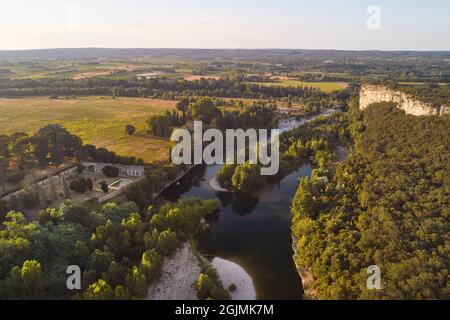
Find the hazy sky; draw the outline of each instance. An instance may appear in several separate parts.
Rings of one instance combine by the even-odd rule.
[[[0,0],[0,49],[54,48],[71,47],[105,47],[226,48],[284,48],[418,50],[450,50],[450,1],[445,0],[246,0],[40,0]],[[376,10],[367,14],[370,5],[377,5],[381,11],[379,18]]]

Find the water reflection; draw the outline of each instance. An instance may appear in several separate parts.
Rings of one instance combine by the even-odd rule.
[[[165,199],[171,201],[176,201],[181,197],[189,197],[193,196],[206,199],[215,198],[219,200],[221,204],[220,212],[207,220],[212,223],[212,228],[199,239],[199,250],[208,255],[221,257],[235,261],[250,273],[254,281],[259,299],[299,299],[302,293],[301,282],[292,259],[292,241],[290,231],[290,206],[297,187],[297,181],[299,177],[310,175],[312,169],[310,165],[305,165],[296,171],[271,185],[260,193],[258,197],[238,196],[231,193],[217,193],[209,187],[208,181],[214,177],[220,166],[198,166],[177,185],[173,185],[162,194]]]
[[[222,207],[226,207],[232,204],[233,202],[233,194],[231,193],[217,192],[216,195],[217,199],[218,198],[221,203]]]
[[[234,212],[240,216],[243,216],[251,214],[255,209],[259,202],[259,199],[255,197],[251,196],[243,195],[235,195],[232,204],[232,208]]]
[[[176,201],[181,197],[199,197],[205,199],[217,198],[221,204],[221,211],[208,219],[212,223],[213,227],[199,239],[199,251],[210,256],[217,256],[237,262],[252,276],[257,291],[258,299],[300,299],[302,294],[301,281],[293,262],[292,239],[290,229],[291,216],[290,211],[291,202],[296,192],[298,179],[311,174],[312,168],[309,164],[305,164],[297,170],[281,179],[272,178],[271,184],[259,193],[257,197],[237,196],[231,193],[217,193],[209,187],[208,182],[214,177],[221,166],[217,165],[209,166],[197,166],[184,178],[177,185],[173,185],[165,190],[161,196],[170,201]],[[279,128],[281,132],[289,131],[297,126],[313,119],[313,116],[302,119],[281,121]],[[322,114],[327,115],[336,111],[330,109]]]

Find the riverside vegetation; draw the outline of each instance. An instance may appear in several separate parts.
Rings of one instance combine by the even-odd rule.
[[[317,177],[321,176],[324,177],[330,176],[329,167],[335,156],[335,150],[338,145],[350,145],[352,140],[350,130],[352,130],[347,114],[339,112],[330,116],[319,116],[313,120],[298,127],[288,132],[283,133],[280,137],[280,170],[275,177],[263,177],[259,175],[260,169],[258,165],[249,163],[239,165],[231,164],[225,164],[218,172],[216,177],[221,186],[231,191],[239,193],[250,194],[258,191],[268,182],[278,181],[298,168],[301,164],[311,160],[316,164],[316,168],[313,173]]]
[[[314,278],[308,285],[312,288],[316,298],[325,299],[444,299],[450,297],[450,289],[448,281],[450,232],[448,232],[450,208],[450,153],[448,139],[450,128],[450,116],[416,117],[408,116],[391,104],[385,103],[370,106],[363,114],[359,114],[355,100],[352,108],[354,130],[356,142],[349,160],[339,166],[327,184],[313,177],[300,180],[297,193],[292,203],[292,232],[297,241],[295,245],[297,249],[295,260],[301,271],[306,271]],[[382,289],[373,291],[366,289],[366,268],[371,265],[379,265],[382,273]]]
[[[422,100],[448,105],[450,71],[447,53],[306,51],[300,50],[189,50],[141,50],[134,51],[109,49],[65,49],[49,59],[41,51],[0,53],[0,98],[3,130],[0,139],[0,183],[14,185],[23,181],[25,173],[35,168],[56,167],[67,159],[88,159],[102,162],[140,164],[166,158],[167,138],[175,126],[189,126],[189,121],[198,119],[218,128],[272,128],[278,123],[276,106],[288,113],[314,114],[327,107],[338,105],[344,112],[317,119],[281,136],[281,169],[279,175],[270,179],[280,179],[305,163],[312,163],[315,168],[310,178],[301,179],[292,206],[292,233],[295,239],[296,261],[300,273],[307,272],[313,278],[308,284],[318,299],[432,299],[449,297],[449,182],[448,117],[417,118],[406,116],[389,104],[374,105],[361,114],[354,98],[347,106],[349,96],[361,80],[408,82],[400,88]],[[120,202],[101,205],[91,202],[79,204],[68,201],[53,209],[45,203],[36,221],[26,220],[25,210],[41,202],[34,191],[26,187],[17,201],[0,203],[0,299],[135,299],[145,297],[149,283],[158,280],[164,257],[172,254],[181,242],[191,240],[203,232],[202,219],[216,210],[217,201],[188,199],[169,204],[154,196],[186,169],[165,163],[147,163],[146,177],[131,186]],[[263,188],[266,182],[257,173],[257,167],[247,164],[239,166],[224,166],[218,177],[223,187],[238,193],[250,194]],[[225,299],[229,297],[212,268],[205,264],[197,282],[199,299]],[[67,265],[79,264],[83,271],[82,291],[68,292],[65,281]],[[366,268],[374,264],[381,266],[382,291],[368,291],[366,287]],[[132,67],[101,74],[97,68],[112,63],[113,70],[124,62],[114,61],[115,52],[123,52],[123,59]],[[336,146],[349,146],[352,151],[348,161],[338,165],[334,162]],[[348,88],[330,94],[317,88],[343,88]],[[144,79],[140,73],[152,73],[154,78]],[[190,81],[184,78],[198,74],[198,80]],[[146,52],[153,55],[150,60],[142,56]],[[27,133],[15,132],[27,126]]]
[[[157,279],[161,271],[163,257],[173,253],[181,241],[185,241],[198,234],[202,228],[201,219],[215,211],[218,203],[213,200],[184,199],[174,204],[165,204],[159,207],[151,207],[143,213],[133,202],[111,203],[92,209],[66,201],[58,208],[40,211],[39,221],[28,222],[21,213],[15,212],[8,213],[0,231],[0,298],[5,299],[130,299],[143,298],[147,293],[149,283]],[[213,271],[206,270],[199,281],[201,296],[216,298],[223,297],[215,284]],[[69,265],[79,265],[83,271],[81,292],[67,290],[66,282],[67,277],[66,270]]]

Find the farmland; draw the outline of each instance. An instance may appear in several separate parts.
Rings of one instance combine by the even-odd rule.
[[[168,110],[174,109],[177,102],[173,101],[139,98],[117,98],[93,96],[73,99],[26,98],[16,99],[0,99],[0,123],[1,129],[0,134],[9,134],[16,131],[22,131],[30,134],[46,124],[54,123],[62,125],[72,133],[82,138],[84,142],[105,147],[121,155],[141,157],[148,162],[167,158],[167,141],[143,135],[138,135],[130,137],[125,137],[124,128],[127,123],[135,126],[138,132],[145,129],[145,121],[149,115],[161,114]]]
[[[248,82],[248,83],[266,86],[270,86],[293,87],[310,87],[317,88],[327,93],[331,93],[331,92],[344,89],[347,87],[347,83],[341,82],[307,82],[295,80],[288,79],[284,79],[276,82]]]

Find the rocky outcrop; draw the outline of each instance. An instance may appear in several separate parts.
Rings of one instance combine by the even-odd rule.
[[[423,102],[416,99],[410,95],[399,91],[395,91],[386,87],[378,85],[366,85],[362,85],[360,92],[360,109],[365,110],[370,105],[374,103],[387,102],[392,102],[397,104],[400,109],[405,111],[406,114],[417,116],[424,116],[441,115],[450,113],[450,108],[447,106],[435,106]]]

